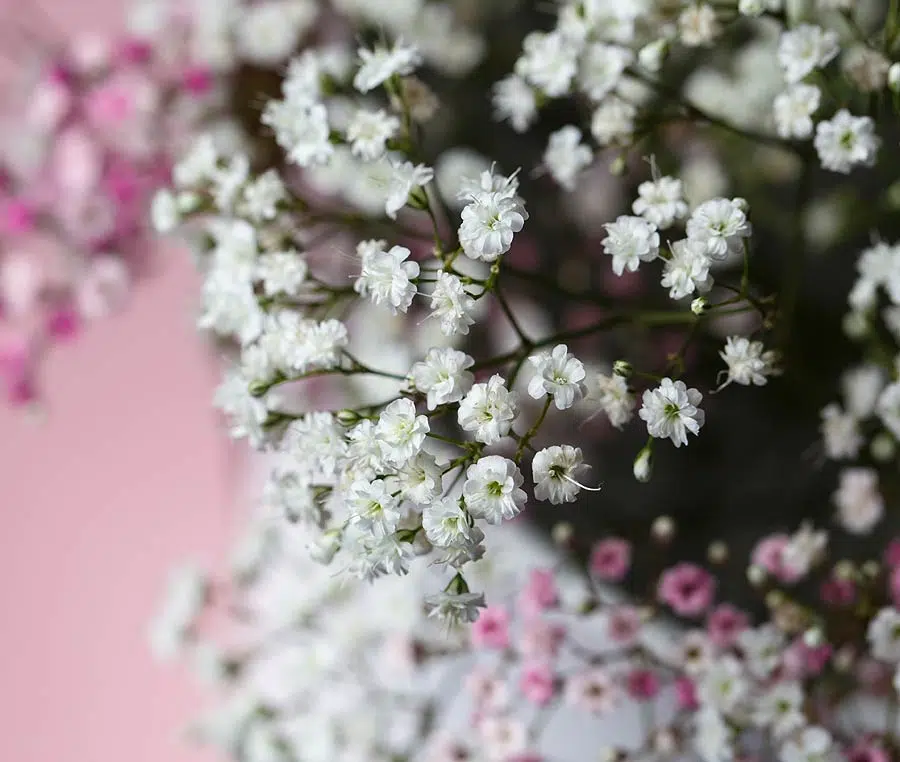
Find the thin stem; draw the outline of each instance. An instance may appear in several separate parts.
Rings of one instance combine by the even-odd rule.
[[[495,288],[494,294],[501,308],[523,345],[531,346],[533,342],[528,337],[517,320],[508,302],[501,292],[499,284]]]
[[[540,414],[531,427],[520,440],[513,459],[515,461],[519,461],[526,448],[529,446],[531,440],[537,433],[546,417],[552,402],[552,398],[549,394],[546,399]]]

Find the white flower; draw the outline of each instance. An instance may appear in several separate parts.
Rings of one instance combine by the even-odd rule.
[[[547,395],[551,395],[558,410],[567,409],[583,397],[584,389],[583,381],[586,374],[583,364],[569,352],[566,345],[560,343],[550,352],[544,352],[530,356],[529,360],[535,368],[535,374],[528,384],[528,394],[535,399],[540,399]]]
[[[637,114],[637,110],[633,105],[616,95],[612,93],[594,110],[591,121],[591,133],[599,145],[604,146],[621,143],[625,144],[629,142],[634,130],[634,120]]]
[[[477,620],[481,609],[486,606],[484,595],[480,593],[465,592],[461,593],[453,593],[444,592],[426,597],[425,603],[428,616],[448,621],[454,624],[462,622],[470,623]]]
[[[183,189],[192,189],[202,185],[212,179],[216,172],[218,159],[218,155],[213,138],[208,133],[198,137],[193,143],[190,148],[173,167],[173,178],[176,188]]]
[[[731,727],[715,709],[703,707],[696,715],[696,731],[694,739],[694,746],[704,762],[730,762],[734,759],[735,751],[733,746],[734,732]]]
[[[461,280],[456,276],[441,270],[437,275],[437,279],[432,292],[430,305],[433,316],[440,320],[442,332],[449,337],[458,334],[467,335],[470,327],[475,321],[471,314],[475,306],[475,301],[465,290]]]
[[[459,240],[465,254],[470,258],[487,262],[492,262],[510,249],[515,233],[521,231],[528,216],[521,199],[514,195],[510,196],[507,192],[481,192],[473,194],[461,214],[462,222],[458,230]]]
[[[426,452],[419,452],[399,469],[396,475],[403,497],[408,500],[419,505],[429,504],[440,497],[442,490],[442,469],[438,466],[434,457]]]
[[[244,187],[240,211],[252,220],[258,222],[275,219],[277,213],[277,205],[286,198],[286,189],[277,171],[269,169]]]
[[[390,178],[387,197],[385,201],[385,213],[392,219],[396,219],[397,213],[407,204],[410,193],[431,181],[433,177],[433,169],[421,164],[415,165],[407,161],[398,163],[391,161],[392,170]]]
[[[766,385],[767,377],[775,372],[775,353],[764,351],[764,344],[760,341],[751,341],[745,337],[731,336],[726,339],[725,349],[719,353],[727,366],[727,376],[726,385],[733,382],[742,385]]]
[[[855,165],[871,167],[874,163],[881,140],[875,133],[875,123],[869,116],[855,117],[845,109],[840,109],[831,120],[823,121],[817,125],[814,145],[817,151],[823,168],[839,173],[848,174]]]
[[[634,61],[634,54],[626,47],[598,42],[589,46],[582,55],[578,78],[581,89],[593,100],[599,102],[616,88],[626,67]]]
[[[878,472],[870,468],[848,468],[841,471],[839,487],[833,498],[838,510],[838,522],[847,531],[854,534],[868,534],[881,519],[884,512],[884,501],[878,487]]]
[[[376,429],[377,434],[380,438],[383,454],[386,460],[397,465],[403,464],[419,452],[430,429],[428,417],[424,415],[416,415],[415,405],[410,399],[402,398],[391,402],[381,413]]]
[[[305,99],[286,98],[282,100],[271,100],[266,106],[261,119],[262,123],[272,128],[277,142],[284,150],[288,161],[301,167],[307,167],[327,163],[333,154],[334,148],[330,141],[330,130],[327,111],[323,104]]]
[[[271,473],[264,487],[264,497],[266,504],[277,511],[291,521],[297,521],[315,523],[322,517],[320,507],[315,499],[315,493],[308,474],[286,467],[276,467]]]
[[[615,428],[620,429],[632,418],[635,404],[634,396],[629,392],[627,380],[616,374],[608,376],[598,372],[591,378],[586,398],[591,401],[597,401],[611,423]]]
[[[894,607],[886,607],[881,609],[870,623],[867,634],[867,638],[871,647],[872,654],[876,659],[893,664],[900,663],[900,613]]]
[[[876,414],[882,423],[890,432],[896,438],[900,439],[900,382],[895,382],[886,387],[879,396],[876,408]]]
[[[746,217],[743,200],[718,198],[705,202],[696,208],[687,223],[686,230],[689,239],[705,244],[707,256],[714,260],[722,260],[743,252],[744,240],[751,236],[751,226]]]
[[[591,164],[593,157],[590,147],[582,142],[582,131],[573,125],[568,125],[551,134],[543,158],[543,163],[555,180],[566,190],[571,191],[575,189],[577,177],[580,171]]]
[[[659,250],[659,236],[655,224],[640,217],[621,215],[615,221],[604,225],[607,235],[603,242],[604,253],[613,256],[612,267],[614,274],[621,276],[626,269],[631,272],[637,271],[641,261],[649,262],[657,258]]]
[[[214,171],[211,178],[212,182],[211,190],[216,208],[224,212],[230,211],[234,205],[249,178],[250,164],[248,157],[242,154],[236,154],[226,161]]]
[[[364,241],[357,246],[362,259],[361,276],[354,282],[354,289],[363,296],[368,295],[375,304],[386,303],[393,314],[407,311],[417,291],[416,285],[412,281],[419,276],[420,268],[417,262],[407,261],[411,253],[409,249],[399,246],[393,246],[389,251],[385,252],[373,244],[382,242]]]
[[[414,555],[414,550],[410,543],[400,542],[392,535],[386,535],[382,537],[372,537],[362,534],[352,551],[353,563],[347,572],[360,579],[371,581],[388,574],[400,576],[407,574]]]
[[[528,729],[524,723],[516,718],[505,716],[488,716],[480,723],[479,730],[488,760],[492,762],[505,762],[516,757],[526,751],[529,735]]]
[[[682,12],[678,20],[678,29],[681,42],[685,45],[691,47],[697,47],[711,44],[720,31],[720,26],[713,7],[705,3],[691,5]]]
[[[858,420],[852,413],[843,411],[837,403],[831,403],[821,411],[821,424],[820,429],[823,439],[826,455],[833,460],[852,459],[856,457],[864,441],[860,432]]]
[[[298,252],[294,250],[265,254],[259,261],[257,268],[257,276],[262,281],[264,293],[268,296],[274,296],[280,294],[285,294],[289,296],[297,296],[306,280],[308,273],[308,266],[304,257]]]
[[[353,85],[358,91],[365,93],[381,85],[394,76],[405,76],[411,74],[422,61],[420,53],[416,47],[403,44],[402,40],[397,40],[392,48],[377,46],[372,50],[361,47],[358,51],[361,64],[353,80]]]
[[[578,448],[567,445],[553,446],[541,450],[535,454],[532,463],[532,472],[535,485],[534,496],[536,500],[546,500],[555,505],[576,501],[580,489],[584,486],[579,483],[579,473],[588,469],[583,463],[582,451]]]
[[[318,13],[317,3],[304,2],[283,2],[279,0],[265,0],[259,3],[240,6],[240,13],[232,27],[238,52],[242,57],[258,64],[270,66],[280,63],[289,57],[297,45],[298,37],[312,25]]]
[[[229,434],[233,439],[248,438],[254,447],[262,443],[264,437],[263,426],[269,414],[263,400],[250,394],[246,380],[238,372],[229,372],[216,391],[214,397],[214,405],[225,413],[229,422]]]
[[[832,30],[824,30],[820,27],[808,24],[801,24],[783,33],[779,41],[778,50],[778,59],[784,71],[785,80],[790,84],[799,82],[815,69],[826,66],[839,52],[838,35]]]
[[[379,434],[376,427],[376,423],[371,420],[363,420],[348,431],[346,437],[347,441],[346,446],[342,453],[342,468],[349,478],[358,478],[373,479],[377,474],[386,470]]]
[[[648,434],[657,438],[670,438],[675,446],[679,447],[688,443],[687,432],[697,435],[705,422],[705,412],[698,407],[702,399],[702,394],[697,389],[688,389],[682,381],[673,381],[669,378],[664,378],[658,388],[644,391],[639,417],[647,423]]]
[[[814,565],[821,557],[827,545],[828,537],[827,533],[821,530],[817,531],[810,522],[804,522],[792,536],[782,552],[782,564],[794,575],[798,577],[806,576]]]
[[[681,299],[695,292],[706,293],[711,289],[713,280],[709,273],[711,262],[706,252],[708,248],[704,242],[689,239],[673,242],[671,249],[672,256],[665,261],[661,283],[663,287],[669,288],[669,297],[673,299]]]
[[[440,405],[460,401],[471,388],[474,380],[473,374],[466,369],[475,364],[471,356],[452,348],[432,348],[428,352],[424,360],[415,364],[410,371],[410,379],[415,388],[427,394],[427,405],[429,410],[433,410]]]
[[[900,247],[889,245],[883,242],[878,242],[861,252],[856,264],[859,276],[848,297],[849,304],[857,311],[864,312],[877,306],[878,287],[884,287],[894,305],[900,303]]]
[[[808,139],[813,133],[813,123],[812,116],[819,108],[821,101],[821,92],[817,86],[800,83],[793,86],[776,96],[773,106],[774,117],[777,131],[780,137],[787,139],[793,138],[802,139]]]
[[[150,644],[155,656],[162,661],[176,657],[189,636],[189,632],[207,600],[208,584],[205,574],[199,569],[193,566],[184,566],[173,570],[170,574],[163,604],[160,610],[154,618],[150,628]]]
[[[235,336],[245,345],[255,340],[261,333],[264,321],[264,314],[249,283],[236,280],[232,272],[217,268],[211,272],[204,282],[202,290],[202,312],[197,325],[202,329],[210,329],[223,336]]]
[[[722,712],[733,712],[747,696],[749,691],[749,684],[740,662],[732,656],[724,656],[710,663],[709,669],[700,677],[697,688],[698,698],[703,706],[711,706]]]
[[[642,182],[638,188],[639,197],[633,202],[632,209],[635,214],[640,216],[660,229],[665,229],[673,225],[675,221],[683,219],[688,214],[688,206],[684,200],[683,187],[682,181],[668,176],[665,176],[655,180]]]
[[[360,109],[355,112],[347,128],[346,135],[351,144],[351,150],[354,155],[365,161],[373,161],[378,159],[384,154],[387,141],[395,136],[400,127],[400,121],[397,117],[388,114],[382,109],[375,111]]]
[[[481,458],[467,469],[465,482],[463,486],[463,495],[468,511],[477,518],[482,518],[491,524],[499,524],[504,519],[512,519],[520,512],[526,501],[526,493],[521,488],[523,476],[514,462],[501,456],[492,455]]]
[[[753,714],[754,721],[758,726],[770,728],[776,737],[783,737],[800,729],[807,723],[803,708],[806,698],[802,685],[798,682],[788,681],[776,682],[759,697],[754,707]]]
[[[327,481],[334,478],[340,461],[346,452],[346,445],[341,427],[330,412],[310,412],[302,417],[291,422],[285,435],[284,450],[296,464],[306,467],[312,480]]]
[[[521,133],[526,131],[534,121],[537,115],[537,103],[534,91],[523,78],[513,74],[497,82],[494,86],[492,96],[495,118],[502,121],[509,121],[514,130]]]
[[[885,385],[886,375],[883,369],[877,365],[869,363],[849,370],[842,375],[841,384],[846,406],[849,412],[861,419],[866,418],[874,413],[879,396]]]
[[[350,520],[354,525],[378,538],[388,536],[396,530],[403,516],[399,499],[393,495],[393,491],[385,479],[377,479],[372,481],[362,480],[354,481],[348,489],[344,499],[350,514]]]
[[[782,0],[739,0],[738,9],[740,14],[752,17],[756,17],[761,15],[766,11],[777,11],[782,9]]]
[[[165,234],[172,232],[180,222],[180,214],[177,202],[173,193],[167,189],[160,189],[154,196],[151,207],[151,222],[156,233]]]
[[[577,48],[569,43],[561,34],[555,33],[533,32],[528,34],[523,42],[523,52],[514,67],[515,74],[553,98],[565,95],[569,90],[577,69]]]
[[[435,501],[424,508],[422,516],[422,526],[430,542],[439,547],[446,547],[480,542],[484,535],[474,525],[467,512],[458,499],[448,497]]]
[[[739,635],[738,642],[748,670],[754,677],[760,680],[768,678],[781,663],[781,655],[784,649],[784,636],[773,624],[767,624],[762,626],[745,630]]]
[[[834,753],[832,737],[828,731],[818,726],[811,726],[801,730],[799,734],[782,745],[779,754],[780,762],[826,762],[830,759],[837,759],[841,756]]]
[[[638,53],[638,59],[641,67],[649,72],[654,73],[658,72],[661,68],[667,54],[669,45],[667,39],[663,38],[659,38],[650,42],[641,48]]]

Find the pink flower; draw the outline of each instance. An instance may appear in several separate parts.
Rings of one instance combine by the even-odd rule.
[[[201,95],[207,93],[212,88],[214,81],[212,72],[209,68],[200,66],[190,66],[182,73],[182,86],[188,92],[194,95]]]
[[[118,42],[117,58],[126,65],[145,64],[151,60],[153,53],[153,47],[148,41],[135,37],[126,37]]]
[[[716,607],[709,615],[707,619],[707,631],[712,644],[722,648],[727,648],[734,645],[739,635],[748,627],[749,621],[748,616],[742,611],[728,604],[723,604]]]
[[[638,701],[648,701],[653,699],[658,695],[660,688],[660,684],[659,679],[656,673],[649,669],[642,668],[638,668],[633,670],[626,676],[625,683],[628,694],[634,699]]]
[[[589,565],[590,572],[600,579],[607,581],[621,581],[629,570],[631,559],[631,544],[620,538],[611,537],[602,540],[595,544],[592,550]]]
[[[475,647],[482,648],[504,649],[508,647],[510,642],[509,633],[509,614],[505,608],[500,606],[489,606],[481,611],[479,618],[471,625],[471,634],[472,642]]]
[[[659,600],[667,604],[680,616],[698,616],[705,612],[713,602],[715,587],[714,579],[707,571],[692,563],[679,563],[665,571],[661,576],[657,592]]]
[[[829,605],[836,606],[847,606],[852,604],[856,598],[856,588],[855,583],[851,580],[843,580],[835,577],[831,577],[823,581],[820,587],[820,596],[823,602]]]
[[[524,623],[518,646],[519,650],[524,657],[534,659],[542,659],[549,660],[556,656],[566,631],[563,625],[539,619],[527,619]]]
[[[84,197],[95,190],[101,176],[103,164],[102,150],[87,131],[79,127],[73,127],[66,130],[57,137],[52,158],[53,173],[62,202],[70,206],[76,206],[83,202]]]
[[[499,711],[505,708],[509,698],[506,683],[498,678],[495,674],[486,668],[476,667],[465,679],[466,690],[471,694],[474,702],[480,711]]]
[[[34,230],[36,222],[36,214],[34,209],[28,202],[18,199],[11,199],[4,204],[2,212],[4,232],[11,234],[20,234],[32,232]]]
[[[797,581],[801,576],[798,571],[792,568],[784,562],[784,552],[790,541],[790,537],[785,534],[774,534],[762,539],[756,546],[752,553],[752,563],[762,568],[771,575],[783,582],[788,583]]]
[[[798,637],[784,650],[782,662],[784,673],[792,679],[802,679],[815,676],[821,672],[827,664],[832,654],[832,648],[829,644],[813,647],[807,646],[802,637]]]
[[[20,407],[28,405],[34,402],[37,398],[36,389],[30,376],[26,375],[21,375],[12,379],[8,384],[7,389],[7,397],[10,404],[15,407]]]
[[[693,681],[689,677],[681,676],[676,680],[675,684],[677,700],[679,709],[685,711],[695,711],[699,706],[696,693],[696,688]]]
[[[606,627],[606,633],[611,640],[619,645],[626,646],[630,645],[636,640],[642,625],[642,620],[639,612],[635,607],[623,605],[614,608],[609,612]]]
[[[544,611],[557,605],[559,595],[553,571],[548,569],[535,569],[530,572],[528,581],[520,593],[518,600],[520,611],[529,616],[536,616]]]
[[[593,668],[573,675],[567,680],[565,688],[565,695],[568,702],[592,713],[599,714],[611,711],[618,703],[620,697],[616,685],[605,670],[598,668]]]
[[[555,681],[553,672],[547,664],[541,663],[526,665],[522,672],[519,683],[520,690],[526,699],[538,705],[545,705],[552,699],[555,693]]]
[[[900,566],[900,538],[894,538],[888,545],[884,554],[884,563],[892,569]]]
[[[847,750],[847,758],[848,762],[890,762],[891,756],[887,750],[873,739],[863,739],[856,742],[851,748]]]
[[[890,574],[889,581],[889,588],[892,599],[896,606],[900,606],[900,566],[893,568]]]
[[[46,330],[50,337],[57,340],[64,340],[69,339],[77,335],[80,324],[79,314],[70,305],[63,305],[51,312],[46,321]]]

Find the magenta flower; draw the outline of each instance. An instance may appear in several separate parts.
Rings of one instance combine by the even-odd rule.
[[[518,603],[522,613],[528,616],[535,616],[557,605],[559,596],[554,573],[548,569],[533,569],[530,574],[528,581],[520,593]]]
[[[475,647],[491,649],[505,649],[510,645],[509,630],[509,613],[504,607],[496,606],[491,606],[482,610],[477,621],[473,623],[471,630],[472,643]]]
[[[541,706],[545,705],[553,698],[556,688],[552,669],[546,663],[536,663],[524,666],[519,682],[519,686],[523,696],[529,701]]]
[[[660,578],[657,594],[660,601],[667,604],[680,616],[693,617],[703,614],[712,604],[715,590],[715,581],[707,571],[692,563],[679,563],[665,571]]]
[[[621,581],[629,571],[631,560],[631,544],[624,539],[612,537],[600,541],[594,546],[591,554],[589,567],[592,574],[602,580],[607,581]]]
[[[609,613],[606,626],[606,632],[610,639],[617,644],[625,646],[632,644],[636,639],[640,631],[642,624],[641,616],[636,608],[622,605],[612,609]]]
[[[644,668],[637,668],[628,673],[625,680],[626,689],[630,697],[638,701],[648,701],[653,699],[658,695],[660,688],[660,682],[658,676],[654,671]]]
[[[734,645],[738,637],[749,625],[749,618],[744,612],[729,604],[721,604],[711,611],[707,619],[707,631],[711,642],[720,648],[728,648]]]

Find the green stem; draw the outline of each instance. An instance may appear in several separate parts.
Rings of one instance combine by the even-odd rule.
[[[518,462],[525,450],[529,445],[531,440],[537,433],[546,417],[553,399],[549,394],[546,399],[540,414],[531,427],[519,441],[513,460]]]

